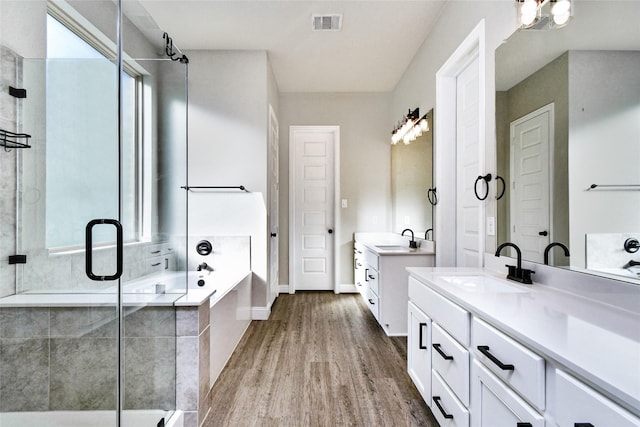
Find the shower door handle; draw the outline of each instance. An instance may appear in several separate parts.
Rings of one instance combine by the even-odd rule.
[[[116,280],[120,278],[123,272],[123,232],[121,223],[119,221],[112,219],[94,219],[89,222],[86,227],[85,267],[87,276],[92,280],[97,281],[103,281]],[[113,225],[116,229],[116,271],[114,275],[100,276],[93,274],[92,255],[93,248],[92,239],[92,235],[93,227],[99,224],[106,224]]]

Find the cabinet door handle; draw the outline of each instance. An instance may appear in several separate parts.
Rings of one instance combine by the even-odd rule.
[[[446,419],[452,419],[454,418],[452,414],[449,414],[445,411],[440,402],[441,401],[441,397],[437,396],[433,396],[433,400],[437,407],[444,417]]]
[[[427,346],[423,344],[423,331],[424,329],[427,325],[427,323],[422,322],[420,323],[419,324],[419,349],[427,349]]]
[[[577,422],[579,423],[574,423],[574,427],[594,427],[594,425],[593,424],[588,422],[585,423],[581,422]]]
[[[441,348],[441,344],[437,343],[433,343],[432,346],[442,357],[443,359],[448,360],[453,360],[454,358],[455,357],[446,354]]]
[[[490,348],[489,346],[477,346],[477,349],[484,355],[488,358],[502,370],[509,370],[513,371],[514,369],[514,365],[510,364],[505,364],[498,359],[493,355],[489,352]]]
[[[370,269],[366,268],[365,269],[365,282],[368,282],[368,270]]]

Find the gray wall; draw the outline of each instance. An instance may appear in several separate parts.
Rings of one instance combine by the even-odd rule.
[[[498,174],[503,177],[508,185],[510,177],[509,161],[510,157],[510,123],[550,103],[554,102],[554,121],[553,162],[551,166],[553,173],[553,197],[551,201],[553,208],[551,219],[553,226],[553,240],[567,244],[569,240],[568,164],[568,62],[568,53],[565,53],[507,91],[496,98],[504,101],[505,105],[496,106],[496,121],[501,126],[497,128],[497,152],[499,161]],[[497,202],[498,216],[498,243],[510,241],[508,230],[510,205],[510,192],[506,190],[504,198]],[[559,262],[567,260],[559,251],[554,254]]]
[[[280,234],[279,246],[280,256],[279,268],[280,283],[287,284],[289,280],[289,247],[289,181],[289,125],[340,125],[340,199],[348,199],[348,207],[340,210],[340,235],[336,235],[339,251],[337,257],[340,268],[336,285],[353,284],[353,233],[357,231],[388,231],[391,225],[390,154],[390,128],[388,124],[390,97],[389,93],[283,93],[280,97]]]

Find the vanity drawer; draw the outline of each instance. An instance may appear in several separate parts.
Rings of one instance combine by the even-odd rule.
[[[364,279],[369,289],[373,290],[377,296],[379,293],[379,289],[378,272],[372,268],[371,269],[370,267],[365,269],[365,275]]]
[[[411,277],[409,279],[409,299],[435,321],[454,338],[464,346],[468,346],[470,342],[470,313],[429,288],[428,286]]]
[[[474,317],[472,324],[472,346],[475,357],[532,404],[540,410],[545,409],[545,362],[543,358],[534,353],[488,324]]]
[[[373,252],[369,250],[365,250],[364,252],[365,262],[368,266],[376,270],[380,269],[379,268],[379,259],[378,255]]]
[[[554,410],[556,422],[560,426],[588,425],[625,427],[640,426],[640,419],[636,417],[576,379],[557,369],[555,377],[555,395]]]
[[[456,398],[454,394],[437,372],[432,369],[432,393],[431,410],[438,423],[442,426],[469,427],[469,410]]]
[[[467,349],[459,344],[436,323],[434,321],[432,328],[432,365],[434,370],[445,380],[448,385],[465,406],[469,406],[469,353]]]
[[[372,291],[371,289],[367,289],[366,297],[366,301],[367,305],[372,313],[376,319],[377,320],[379,320],[379,302],[377,294]]]

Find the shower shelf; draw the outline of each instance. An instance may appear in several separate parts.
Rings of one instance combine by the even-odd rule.
[[[27,143],[29,138],[32,136],[24,133],[17,133],[1,129],[0,128],[0,146],[4,147],[6,150],[14,148],[30,148],[31,146]]]

